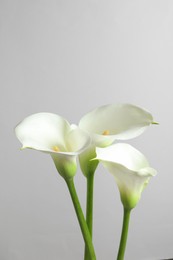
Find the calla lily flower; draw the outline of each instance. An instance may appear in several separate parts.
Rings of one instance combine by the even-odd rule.
[[[74,176],[76,172],[76,159],[77,155],[86,149],[90,143],[90,139],[89,135],[78,127],[70,124],[63,118],[58,115],[50,113],[39,113],[26,117],[22,122],[18,124],[15,130],[16,135],[22,144],[22,149],[29,148],[37,150],[48,153],[52,156],[56,167],[60,174],[65,178],[70,178]]]
[[[81,119],[79,123],[79,127],[90,133],[94,142],[96,146],[100,147],[104,147],[110,145],[115,140],[125,140],[133,138],[138,136],[143,133],[148,126],[153,123],[153,118],[151,114],[145,110],[139,107],[129,104],[118,104],[116,105],[108,105],[102,106],[88,113]]]
[[[96,156],[95,149],[96,146],[101,147],[106,147],[112,144],[116,140],[125,140],[134,138],[138,136],[143,133],[150,124],[154,123],[153,118],[151,114],[145,110],[139,107],[129,104],[120,104],[116,105],[107,105],[99,107],[83,116],[79,123],[79,127],[84,130],[88,132],[91,136],[92,142],[90,146],[87,150],[79,156],[81,169],[86,177],[90,168],[93,168],[93,171],[97,166],[95,162],[94,165],[90,160]]]
[[[37,113],[39,114],[34,114],[26,118],[20,123],[19,123],[15,129],[16,135],[22,144],[22,149],[29,148],[41,151],[47,153],[51,155],[54,161],[56,167],[61,176],[63,177],[68,187],[68,188],[80,226],[87,250],[88,250],[90,259],[96,260],[95,253],[90,234],[89,230],[82,211],[75,187],[73,180],[77,167],[76,158],[90,143],[90,139],[89,135],[78,127],[74,125],[70,125],[65,119],[55,114],[49,113]]]
[[[144,155],[129,144],[122,143],[118,143],[105,148],[96,148],[96,152],[97,156],[96,159],[100,161],[109,172],[112,173],[119,189],[121,200],[123,204],[125,209],[131,209],[135,207],[139,200],[142,192],[144,188],[148,183],[151,177],[156,175],[156,170],[150,167],[148,162]]]

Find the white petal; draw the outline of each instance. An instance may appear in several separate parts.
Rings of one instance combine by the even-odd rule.
[[[157,172],[154,168],[148,167],[146,167],[141,169],[138,171],[138,174],[141,176],[147,176],[149,173],[150,176],[154,176],[158,173]]]
[[[90,134],[93,141],[95,145],[96,146],[101,147],[105,147],[110,145],[116,140],[116,136],[114,135],[102,135],[94,134]]]
[[[122,202],[125,207],[130,209],[136,206],[140,198],[142,192],[144,188],[148,182],[151,177],[156,175],[156,171],[150,167],[148,162],[144,155],[137,150],[131,146],[127,144],[123,144],[119,143],[121,144],[116,144],[106,148],[96,148],[97,159],[100,160],[108,171],[113,174],[119,189]]]
[[[120,164],[129,169],[133,171],[137,171],[141,169],[149,166],[149,164],[145,156],[136,149],[130,145],[125,143],[119,143],[107,147],[105,148],[96,148],[97,159],[105,161],[113,162],[119,164]]]
[[[91,140],[89,135],[78,127],[73,125],[72,124],[71,129],[69,132],[66,136],[66,146],[68,151],[70,152],[74,152],[78,154],[80,153],[87,148],[90,144]]]
[[[147,126],[149,126],[153,121],[152,115],[145,110],[136,106],[129,104],[121,104],[117,105],[108,105],[100,107],[94,110],[87,114],[81,119],[79,123],[79,127],[93,134],[100,135],[100,143],[106,136],[102,135],[106,132],[110,135],[114,136],[113,140],[114,139],[124,140],[128,139],[133,138],[143,133]],[[98,141],[97,144],[98,146]]]
[[[63,118],[55,114],[49,113],[38,113],[27,117],[22,122],[18,124],[15,130],[16,135],[20,141],[23,145],[23,148],[27,147],[43,151],[48,151],[48,152],[52,151],[52,148],[56,146],[62,151],[66,150],[64,139],[65,141],[65,135],[69,132],[70,128],[70,126],[68,122]]]
[[[68,122],[63,118],[57,115],[49,113],[39,113],[30,116],[24,119],[15,129],[16,135],[23,145],[23,148],[30,148],[38,150],[45,152],[50,153],[57,169],[61,176],[66,179],[71,178],[76,174],[77,166],[76,159],[77,155],[89,146],[91,140],[89,135],[78,127],[74,125],[70,126]]]

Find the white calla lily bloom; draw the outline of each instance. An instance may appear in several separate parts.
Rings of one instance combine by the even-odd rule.
[[[148,162],[144,155],[132,146],[128,144],[122,143],[118,143],[105,148],[101,148],[97,147],[96,150],[96,155],[97,153],[96,159],[100,161],[109,172],[112,173],[119,189],[121,200],[123,204],[126,209],[131,209],[135,207],[139,200],[142,192],[144,188],[148,183],[151,177],[156,175],[156,170],[150,167]]]
[[[95,157],[95,146],[102,147],[106,147],[112,144],[116,140],[125,140],[134,138],[138,136],[143,133],[150,124],[154,123],[153,118],[151,114],[145,110],[139,107],[135,106],[131,104],[113,104],[111,105],[107,105],[99,107],[83,116],[79,123],[79,127],[84,130],[88,132],[91,137],[92,141],[91,146],[83,153],[79,156],[81,169],[86,177],[90,167],[97,168],[96,167],[96,163],[93,167],[93,165],[90,160]]]
[[[94,142],[96,146],[100,147],[104,147],[110,145],[115,140],[125,140],[133,138],[138,136],[144,132],[147,126],[153,123],[153,118],[151,114],[145,110],[139,107],[135,106],[131,104],[114,104],[110,105],[107,105],[99,107],[83,116],[79,123],[79,127],[84,130],[91,134]]]
[[[74,176],[76,172],[76,156],[86,149],[90,143],[90,139],[89,135],[78,127],[73,125],[70,125],[65,119],[58,115],[50,113],[38,113],[27,117],[20,123],[16,126],[15,131],[17,137],[23,145],[21,149],[28,148],[37,150],[48,153],[51,155],[55,163],[57,169],[62,176],[66,178]]]

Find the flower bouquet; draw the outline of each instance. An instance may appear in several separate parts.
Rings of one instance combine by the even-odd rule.
[[[131,210],[136,206],[141,196],[142,192],[149,182],[150,178],[156,175],[156,170],[150,167],[149,163],[143,154],[130,145],[119,141],[123,141],[137,137],[141,134],[151,125],[155,123],[151,114],[144,109],[130,104],[121,104],[115,105],[113,104],[100,107],[88,113],[82,117],[78,125],[71,124],[61,116],[50,113],[40,113],[34,114],[26,118],[16,126],[15,131],[17,137],[22,144],[22,149],[28,148],[40,151],[49,154],[52,158],[58,172],[64,179],[68,187],[81,230],[85,244],[84,260],[96,260],[96,255],[92,241],[93,219],[93,201],[94,177],[98,164],[102,163],[106,170],[111,173],[114,177],[120,193],[120,196],[124,211],[122,230],[117,258],[117,260],[124,260],[128,231]],[[86,179],[87,191],[86,212],[86,216],[83,214],[74,183],[74,179],[77,169],[77,158],[79,158],[80,167],[82,172]]]

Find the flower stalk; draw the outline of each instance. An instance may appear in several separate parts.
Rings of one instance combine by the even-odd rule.
[[[124,258],[126,246],[128,234],[129,225],[130,217],[131,209],[126,209],[124,206],[124,212],[123,221],[122,230],[120,242],[117,258],[117,260],[124,260]]]
[[[81,230],[85,243],[88,255],[90,260],[96,260],[96,257],[94,249],[92,242],[91,236],[86,222],[82,211],[78,197],[76,191],[73,180],[73,178],[69,179],[65,179],[66,182],[70,193],[71,197],[75,210],[79,223]]]
[[[93,201],[94,185],[94,172],[90,172],[87,177],[87,192],[86,209],[86,221],[90,234],[92,240],[93,223]],[[87,246],[85,246],[85,254],[84,259],[86,260],[90,260],[89,254]]]

